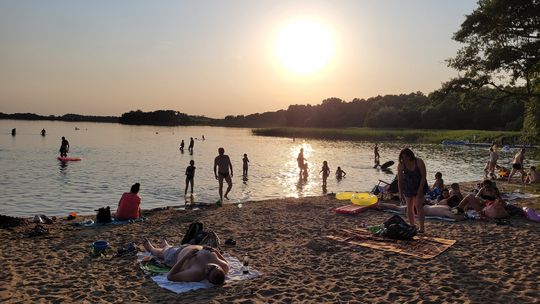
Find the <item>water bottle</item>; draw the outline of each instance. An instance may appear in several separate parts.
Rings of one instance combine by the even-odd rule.
[[[249,274],[249,259],[247,255],[246,254],[243,258],[243,264],[241,269],[243,274]]]

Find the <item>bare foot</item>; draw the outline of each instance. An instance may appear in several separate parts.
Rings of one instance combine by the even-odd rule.
[[[165,238],[163,238],[161,243],[162,247],[169,246],[170,246]]]
[[[224,195],[224,197],[226,200],[230,200],[229,199],[227,195]]]
[[[148,239],[145,238],[143,242],[143,245],[146,250],[146,251],[151,252],[151,251],[154,247],[153,246]]]

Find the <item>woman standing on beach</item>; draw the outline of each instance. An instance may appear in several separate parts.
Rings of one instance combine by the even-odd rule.
[[[398,185],[400,197],[405,199],[407,207],[407,215],[410,225],[415,225],[415,208],[418,215],[420,228],[418,232],[423,234],[424,230],[424,220],[425,216],[423,207],[425,191],[427,186],[426,175],[426,169],[424,161],[422,159],[415,157],[414,153],[408,148],[404,148],[399,154],[398,177]]]

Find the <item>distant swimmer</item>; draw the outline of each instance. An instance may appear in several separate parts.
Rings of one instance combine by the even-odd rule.
[[[336,179],[341,180],[342,178],[346,176],[346,172],[342,170],[340,166],[338,166],[336,172],[335,171]]]
[[[185,146],[184,141],[185,140],[181,140],[180,146],[179,150],[183,152],[184,150],[184,144]]]
[[[190,143],[188,147],[188,151],[191,153],[193,153],[194,144],[194,140],[192,136],[190,139]]]
[[[60,150],[60,156],[63,157],[67,157],[67,153],[69,152],[69,147],[70,149],[69,142],[64,138],[66,137],[62,137],[62,140]]]
[[[203,134],[202,136],[202,140],[204,141],[205,140],[205,136]]]
[[[41,131],[41,136],[46,136],[46,131],[47,130],[43,129]]]
[[[232,187],[232,182],[233,170],[231,162],[229,156],[224,154],[225,150],[221,146],[218,150],[219,155],[215,158],[214,163],[214,171],[215,177],[219,183],[219,189],[220,203],[224,197],[228,199],[227,195],[230,191]],[[223,179],[227,182],[228,186],[224,196],[223,194]]]
[[[194,164],[195,164],[194,160],[191,160],[189,164],[190,164],[186,169],[185,173],[186,177],[185,184],[185,195],[187,195],[188,185],[191,185],[191,194],[193,197],[194,178],[196,166],[195,168]]]
[[[242,161],[243,159],[243,176],[246,177],[248,173],[248,166],[249,160],[247,156],[247,154],[244,154]]]
[[[11,131],[11,135],[14,136],[16,135],[16,128],[13,128]]]

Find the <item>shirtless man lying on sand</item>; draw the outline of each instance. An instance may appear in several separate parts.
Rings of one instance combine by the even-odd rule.
[[[162,248],[157,248],[152,245],[148,239],[143,244],[146,250],[150,252],[157,257],[165,261],[165,264],[171,268],[167,275],[168,281],[183,282],[198,282],[206,279],[211,283],[217,285],[223,284],[225,280],[225,276],[229,270],[229,266],[225,259],[216,249],[209,247],[205,247],[198,245],[191,245],[187,244],[173,247],[168,244],[164,239],[162,243]]]

